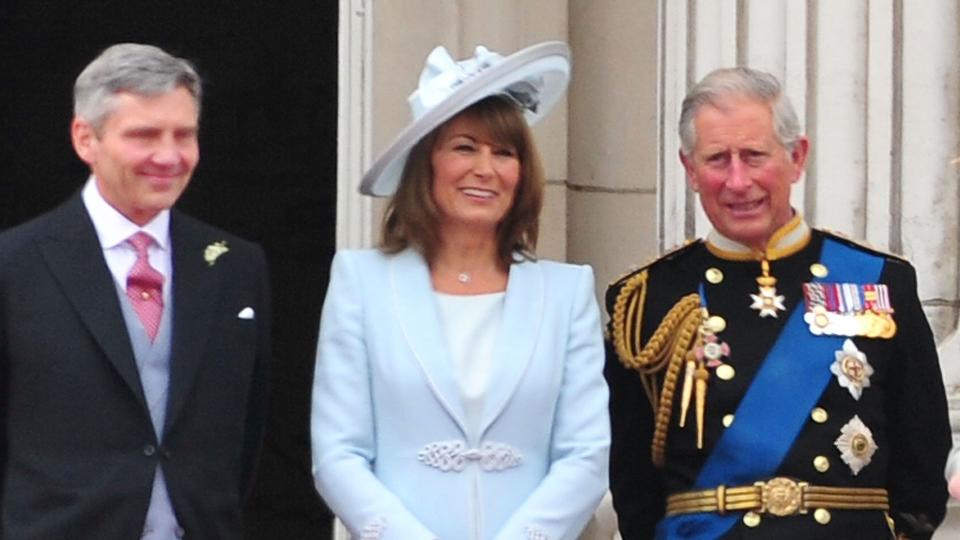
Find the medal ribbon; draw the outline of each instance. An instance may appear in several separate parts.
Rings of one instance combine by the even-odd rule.
[[[797,303],[776,342],[770,350],[735,413],[735,421],[722,435],[700,471],[692,489],[713,489],[720,485],[733,486],[748,484],[773,476],[796,439],[831,378],[830,365],[835,359],[833,352],[842,348],[843,336],[813,336],[803,319],[804,311],[802,301]],[[820,262],[829,268],[831,279],[844,283],[878,283],[885,259],[858,250],[830,239],[825,239],[821,251]],[[716,512],[677,515],[665,518],[657,527],[656,538],[712,539],[720,537],[741,519],[743,512],[729,512],[721,516]],[[803,362],[797,361],[796,351],[803,351]],[[828,305],[832,291],[827,287]]]

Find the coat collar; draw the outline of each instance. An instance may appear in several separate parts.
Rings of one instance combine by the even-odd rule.
[[[404,336],[430,387],[442,405],[464,433],[468,433],[464,420],[464,407],[452,364],[430,278],[429,268],[422,256],[414,249],[408,249],[391,258],[389,276],[394,310]],[[496,420],[515,391],[531,359],[539,333],[539,323],[542,319],[543,299],[543,282],[540,266],[533,262],[513,263],[509,272],[501,327],[494,346],[494,360],[480,428],[481,434]]]
[[[38,240],[38,247],[51,272],[61,284],[61,289],[74,307],[83,323],[88,329],[120,376],[130,388],[142,406],[147,408],[132,348],[123,317],[115,284],[102,254],[102,250],[93,225],[78,193],[52,215],[50,233]]]

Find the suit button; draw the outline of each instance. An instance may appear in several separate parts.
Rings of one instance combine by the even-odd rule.
[[[143,454],[148,457],[149,457],[153,456],[156,452],[157,450],[155,446],[151,444],[146,444],[143,449]]]
[[[172,455],[170,450],[169,450],[165,448],[161,450],[161,456],[165,459],[169,459]]]

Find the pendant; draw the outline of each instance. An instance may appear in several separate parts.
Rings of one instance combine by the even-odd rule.
[[[756,278],[759,287],[758,294],[751,294],[752,303],[750,307],[759,311],[760,318],[767,317],[771,317],[778,318],[778,312],[786,310],[784,303],[785,295],[778,295],[775,287],[777,279],[769,274],[769,262],[764,258],[761,262],[762,275]]]
[[[471,277],[470,273],[466,272],[460,272],[457,276],[457,281],[463,284],[467,284],[471,281]]]
[[[757,294],[750,295],[753,302],[750,307],[759,311],[760,318],[767,317],[778,318],[778,311],[783,311],[786,309],[784,303],[784,295],[778,295],[775,287],[766,287],[760,286]]]

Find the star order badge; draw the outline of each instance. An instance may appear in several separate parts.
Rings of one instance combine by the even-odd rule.
[[[841,435],[835,440],[834,444],[841,453],[841,458],[850,468],[855,477],[860,471],[871,462],[872,457],[878,448],[873,438],[871,430],[855,415],[850,421],[841,428]]]
[[[783,311],[786,309],[784,303],[784,295],[778,295],[775,287],[765,287],[761,286],[759,289],[759,294],[750,294],[752,301],[751,308],[759,311],[760,317],[766,317],[770,316],[776,318],[778,317],[778,311]]]
[[[875,372],[869,363],[865,354],[858,349],[850,338],[844,340],[843,349],[835,351],[835,360],[829,369],[836,376],[840,387],[847,388],[854,400],[859,400],[862,394],[863,389],[870,386],[870,376]]]

